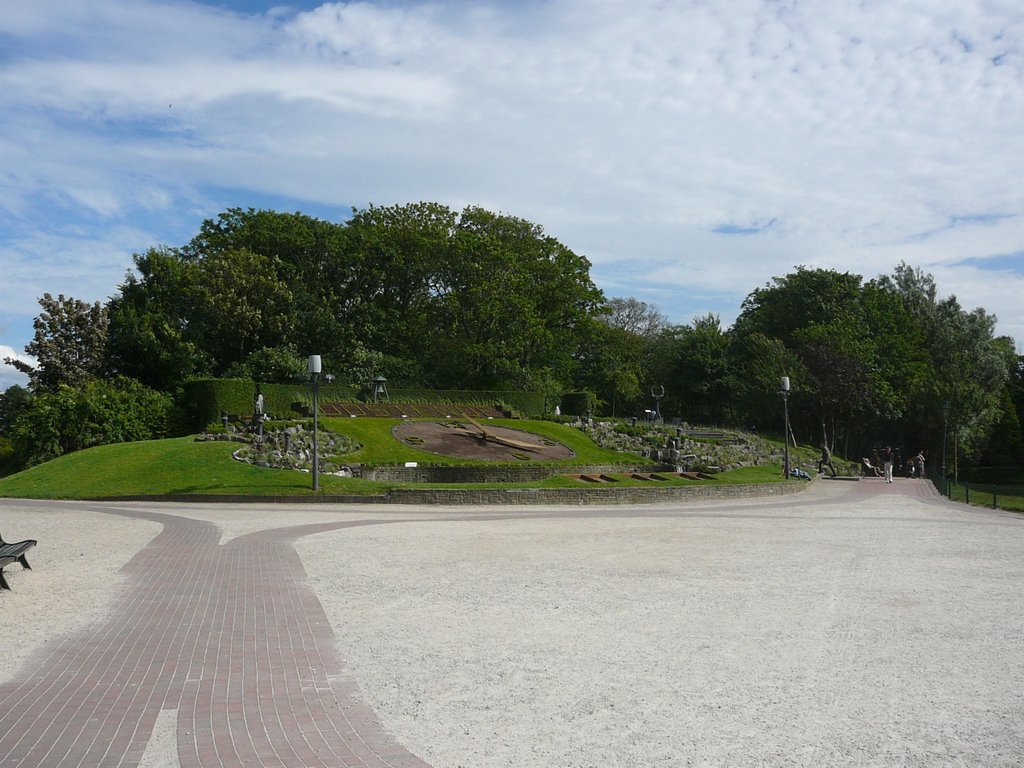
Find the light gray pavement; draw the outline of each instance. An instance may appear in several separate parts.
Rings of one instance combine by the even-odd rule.
[[[340,509],[227,509],[214,506],[82,505],[73,508],[159,524],[162,531],[125,566],[126,585],[103,620],[41,647],[0,690],[0,766],[136,766],[160,736],[170,739],[171,766],[458,766],[681,765],[1016,766],[1024,764],[1024,520],[1014,515],[947,503],[926,482],[858,483],[819,481],[805,494],[787,499],[630,508]],[[330,557],[368,558],[374,552],[379,568],[340,567]],[[32,590],[33,571],[11,579],[19,594]],[[33,505],[5,500],[0,507],[23,515]],[[19,619],[4,611],[9,633]]]

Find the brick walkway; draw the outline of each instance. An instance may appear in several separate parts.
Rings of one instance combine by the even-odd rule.
[[[333,633],[317,599],[304,584],[304,571],[288,540],[300,535],[352,525],[343,523],[260,532],[218,547],[219,531],[214,525],[163,514],[131,513],[164,524],[164,531],[126,566],[132,584],[107,621],[90,634],[75,635],[62,642],[26,680],[0,686],[0,766],[33,768],[67,766],[134,766],[139,763],[161,711],[176,711],[178,753],[182,768],[252,766],[426,768],[426,764],[388,738],[373,713],[357,699],[355,682],[344,676],[333,646]]]
[[[390,739],[371,710],[361,703],[354,681],[347,676],[334,648],[334,635],[318,600],[305,583],[304,570],[290,542],[320,531],[401,521],[395,518],[300,526],[257,532],[219,546],[220,529],[209,523],[162,513],[108,509],[109,513],[161,522],[164,530],[124,568],[132,580],[107,620],[91,632],[67,637],[22,680],[0,685],[0,763],[3,767],[138,766],[160,716],[175,721],[178,753],[182,768],[251,766],[427,768],[427,764]],[[896,493],[924,498],[939,498],[930,482],[900,481],[893,485],[868,480],[850,484],[850,498]],[[686,505],[673,508],[543,511],[544,517],[580,516],[687,515]],[[521,508],[514,512],[453,514],[448,519],[532,517]],[[771,507],[804,505],[797,497],[765,503]]]

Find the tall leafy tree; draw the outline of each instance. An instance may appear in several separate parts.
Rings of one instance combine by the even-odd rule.
[[[732,396],[737,422],[749,428],[772,429],[782,432],[783,411],[779,397],[781,375],[792,374],[794,390],[799,393],[804,389],[807,377],[799,375],[800,363],[780,339],[752,329],[748,325],[739,333],[735,326],[730,335],[730,368],[733,385]]]
[[[55,297],[46,292],[39,301],[42,311],[34,321],[34,338],[25,348],[26,353],[34,357],[38,363],[34,367],[12,358],[5,358],[5,362],[27,374],[33,391],[39,393],[56,391],[60,385],[78,386],[102,374],[108,326],[108,316],[105,306],[98,302],[90,303],[62,295]]]
[[[780,340],[787,352],[787,372],[793,380],[793,421],[805,439],[835,445],[841,437],[843,450],[849,452],[849,439],[875,440],[892,439],[892,424],[907,413],[912,404],[920,400],[925,378],[924,336],[907,305],[882,283],[863,284],[860,275],[802,267],[749,294],[735,328],[736,337],[743,338],[755,333]]]
[[[743,337],[755,334],[779,340],[792,357],[799,361],[799,371],[791,366],[775,372],[776,383],[783,374],[789,374],[794,383],[793,421],[802,429],[805,439],[834,443],[836,430],[849,425],[849,409],[861,405],[871,391],[869,379],[875,348],[858,309],[862,290],[861,276],[829,270],[800,267],[794,273],[773,279],[767,286],[754,290],[744,302],[736,326],[737,335]]]
[[[217,363],[218,370],[222,371],[232,364],[243,361],[248,353],[262,347],[274,347],[286,342],[290,335],[292,320],[292,293],[280,274],[280,260],[245,249],[232,248],[210,255],[197,264],[195,291],[196,315],[192,322],[193,331],[201,336]]]
[[[643,392],[642,387],[650,382],[651,373],[649,356],[651,341],[614,325],[599,321],[594,323],[587,343],[580,345],[576,360],[575,381],[578,387],[594,392],[598,400],[598,405],[602,412],[612,416],[633,415],[637,413]]]
[[[730,362],[730,335],[722,328],[718,315],[711,313],[695,319],[688,325],[678,327],[663,333],[659,351],[661,374],[659,378],[666,388],[666,400],[662,409],[667,413],[676,413],[692,422],[707,424],[721,424],[732,420],[733,383]]]
[[[197,273],[211,269],[207,262],[223,261],[229,252],[245,252],[262,258],[259,277],[285,287],[291,295],[291,318],[283,333],[267,333],[247,342],[249,352],[261,345],[292,344],[303,355],[317,353],[335,357],[357,337],[351,318],[342,310],[353,275],[359,273],[359,265],[352,261],[345,226],[297,213],[284,213],[266,210],[232,208],[203,223],[198,234],[186,245],[176,250],[179,260],[195,269]],[[214,356],[213,367],[220,371],[237,363],[237,350],[229,350],[225,361]],[[208,287],[206,298],[216,300]]]
[[[1000,341],[994,337],[996,318],[981,308],[968,312],[962,308],[954,295],[939,299],[934,277],[904,263],[899,265],[892,276],[879,277],[877,284],[900,300],[923,339],[922,346],[927,356],[928,368],[922,389],[912,404],[907,425],[908,438],[923,447],[940,448],[944,410],[952,415],[958,444],[968,456],[974,456],[985,445],[993,425],[1001,414],[999,399],[1012,367],[1012,340]]]
[[[617,328],[642,339],[652,339],[669,327],[668,319],[656,305],[631,297],[614,297],[608,299],[600,317],[603,322],[612,327]]]
[[[424,375],[423,356],[437,320],[433,309],[444,289],[442,274],[445,263],[451,256],[451,239],[456,225],[457,215],[446,207],[433,202],[356,210],[345,227],[346,245],[343,258],[338,261],[334,310],[338,322],[349,330],[351,339],[339,353],[346,363],[357,368],[363,364],[356,358],[363,352],[376,353],[389,369],[376,371],[390,377],[402,369],[419,376]]]
[[[191,375],[209,375],[213,369],[213,358],[206,348],[206,341],[193,327],[197,309],[196,289],[198,270],[194,264],[184,261],[172,250],[155,248],[134,256],[135,273],[129,273],[119,291],[108,304],[109,324],[106,367],[110,373],[135,378],[150,387],[166,392]]]
[[[468,208],[461,214],[449,254],[432,288],[437,292],[433,343],[436,378],[454,383],[460,380],[475,387],[535,387],[546,379],[569,382],[575,362],[575,354],[603,297],[589,277],[589,262],[544,233],[542,228],[519,218],[491,213],[478,208]]]

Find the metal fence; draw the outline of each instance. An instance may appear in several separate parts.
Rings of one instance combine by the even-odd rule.
[[[940,478],[934,480],[936,486],[940,493],[952,500],[995,508],[1016,511],[1024,511],[1024,487],[1020,484],[1002,484],[987,482],[979,482],[965,481],[954,482],[952,478]]]

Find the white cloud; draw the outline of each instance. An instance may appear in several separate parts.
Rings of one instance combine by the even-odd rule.
[[[32,366],[36,364],[35,359],[17,351],[9,346],[0,344],[0,393],[15,384],[25,386],[28,382],[29,377],[4,361],[8,358],[15,359]]]
[[[1024,308],[1005,295],[1019,275],[952,265],[964,259],[1024,251],[1024,133],[1024,16],[1015,2],[863,3],[845,0],[806,6],[749,0],[680,3],[565,0],[540,3],[329,3],[308,12],[247,15],[190,3],[104,0],[83,7],[41,0],[4,16],[0,28],[22,43],[0,63],[0,155],[6,164],[0,194],[4,272],[27,293],[81,278],[94,296],[112,271],[95,265],[171,239],[183,222],[246,202],[231,195],[286,196],[336,207],[433,199],[457,206],[470,203],[527,217],[591,260],[613,294],[657,296],[674,320],[687,321],[688,307],[717,307],[725,320],[748,291],[800,264],[836,267],[874,277],[904,260],[923,267],[999,315],[1002,331],[1024,327]],[[773,226],[757,236],[715,234],[767,223]],[[108,234],[120,228],[153,236],[148,244]],[[88,230],[79,238],[60,223],[66,216]],[[7,291],[2,300],[30,304]],[[161,212],[175,228],[160,229]]]

